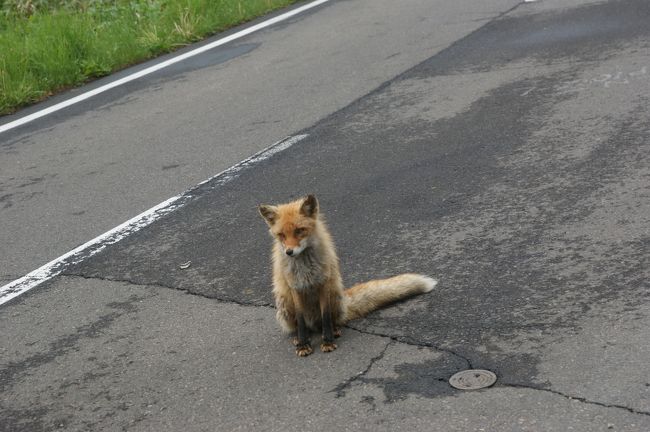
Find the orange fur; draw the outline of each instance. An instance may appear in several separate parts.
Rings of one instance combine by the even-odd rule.
[[[412,295],[431,291],[437,282],[426,276],[414,274],[405,274],[386,279],[366,282],[344,290],[339,268],[339,262],[333,241],[319,210],[317,200],[312,194],[304,198],[286,204],[276,205],[260,205],[259,210],[267,223],[274,242],[272,255],[273,269],[273,291],[277,310],[276,317],[282,328],[288,332],[299,331],[298,340],[301,336],[300,320],[304,319],[305,328],[323,332],[322,350],[327,353],[337,347],[332,341],[332,332],[327,328],[333,326],[334,334],[338,333],[338,327],[353,319],[359,318],[380,307]],[[296,343],[298,355],[303,356],[312,352],[304,333],[301,340]]]

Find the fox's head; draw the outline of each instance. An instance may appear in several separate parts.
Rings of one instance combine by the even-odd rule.
[[[318,215],[318,202],[313,194],[308,196],[286,204],[276,205],[260,205],[258,209],[260,213],[265,220],[269,227],[271,235],[281,244],[287,256],[292,257],[296,257],[312,244],[312,235],[316,226]]]

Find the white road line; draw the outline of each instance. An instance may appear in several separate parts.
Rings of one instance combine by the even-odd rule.
[[[229,182],[238,177],[241,172],[250,167],[270,158],[274,155],[287,149],[308,136],[304,134],[289,137],[274,144],[212,177],[200,183],[182,194],[172,197],[116,227],[61,256],[20,278],[0,288],[0,305],[1,305],[65,271],[70,266],[81,262],[100,252],[108,246],[121,240],[149,225],[162,217],[179,209],[196,197],[198,192],[208,186],[213,189]]]
[[[228,36],[160,63],[77,96],[52,106],[0,126],[0,133],[7,131],[45,116],[109,90],[157,71],[214,48],[222,45],[283,21],[308,10],[330,1],[331,0],[317,0],[247,28]]]

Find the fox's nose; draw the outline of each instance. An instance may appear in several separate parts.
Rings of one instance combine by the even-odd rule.
[[[293,249],[286,249],[286,251],[285,251],[288,256],[292,256],[293,254]]]

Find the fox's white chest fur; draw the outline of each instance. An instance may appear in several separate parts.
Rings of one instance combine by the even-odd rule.
[[[291,258],[283,258],[284,270],[287,280],[294,290],[301,291],[312,289],[321,286],[325,283],[328,272],[324,263],[315,249],[310,247],[305,250],[298,256]]]

